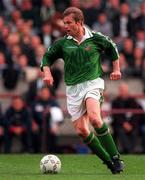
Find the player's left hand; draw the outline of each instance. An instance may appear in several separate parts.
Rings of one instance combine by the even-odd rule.
[[[113,71],[110,75],[110,79],[113,80],[117,80],[121,79],[121,72],[119,71]]]

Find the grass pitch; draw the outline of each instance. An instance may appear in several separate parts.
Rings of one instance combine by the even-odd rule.
[[[99,159],[94,155],[58,155],[62,163],[62,169],[60,173],[58,174],[41,174],[39,167],[39,165],[40,159],[44,156],[42,155],[22,155],[18,154],[16,155],[0,155],[0,180],[55,180],[145,180],[145,155],[134,155],[122,156],[122,158],[125,162],[126,165],[125,170],[122,174],[116,175],[112,175],[105,165],[103,165]]]

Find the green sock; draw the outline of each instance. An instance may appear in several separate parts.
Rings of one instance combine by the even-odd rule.
[[[100,128],[95,128],[95,130],[97,134],[97,136],[100,142],[105,149],[109,154],[111,158],[117,155],[118,157],[119,153],[116,146],[111,134],[110,133],[108,128],[106,124],[104,123],[102,127]]]
[[[102,160],[105,162],[108,161],[112,160],[111,159],[110,155],[107,153],[100,143],[98,139],[94,134],[95,133],[91,132],[88,137],[84,140],[84,143],[87,144],[87,145],[92,151],[94,153]]]

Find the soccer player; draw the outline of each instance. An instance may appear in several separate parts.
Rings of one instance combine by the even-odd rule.
[[[91,30],[84,25],[84,18],[83,14],[81,10],[75,7],[69,7],[64,11],[63,16],[64,27],[66,32],[66,36],[58,40],[48,48],[46,52],[43,57],[41,65],[41,69],[44,73],[44,82],[49,85],[53,85],[53,78],[50,70],[50,66],[59,58],[62,58],[64,61],[64,77],[66,85],[67,105],[68,111],[71,115],[73,124],[77,134],[82,138],[84,142],[103,162],[111,171],[114,174],[120,173],[124,167],[124,162],[120,159],[120,155],[117,149],[112,137],[106,124],[102,121],[100,109],[100,105],[102,97],[102,93],[104,88],[104,80],[101,78],[102,74],[101,61],[100,57],[102,52],[105,52],[110,58],[113,64],[113,71],[110,75],[110,80],[117,80],[121,78],[121,75],[119,65],[119,59],[118,52],[116,46],[109,37],[107,37],[99,33],[92,32]],[[94,128],[94,132],[91,132],[89,128],[89,122]]]

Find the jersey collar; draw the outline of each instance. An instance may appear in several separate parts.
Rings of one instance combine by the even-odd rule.
[[[78,43],[80,43],[89,38],[91,38],[93,35],[91,30],[86,26],[84,26],[85,32],[85,33],[81,41],[81,42]],[[74,37],[69,35],[68,34],[67,39],[72,39],[78,42]]]

